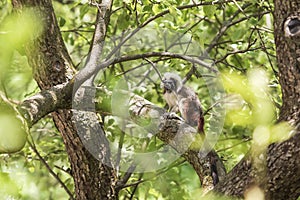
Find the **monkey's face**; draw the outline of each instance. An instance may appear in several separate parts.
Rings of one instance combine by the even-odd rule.
[[[161,86],[163,89],[163,93],[169,93],[176,92],[177,88],[176,86],[176,82],[172,79],[167,79],[169,80],[163,80]]]
[[[163,93],[170,93],[175,92],[175,94],[178,90],[180,86],[181,88],[181,79],[177,74],[171,73],[165,73],[165,74],[162,81],[161,86],[162,89],[163,87]]]

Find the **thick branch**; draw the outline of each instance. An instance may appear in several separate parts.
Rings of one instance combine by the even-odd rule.
[[[41,119],[41,118],[50,113],[57,110],[57,109],[70,108],[71,106],[72,93],[77,91],[84,82],[94,76],[99,70],[104,69],[109,66],[118,63],[140,59],[154,57],[163,57],[186,60],[186,61],[203,66],[216,74],[217,70],[213,68],[212,64],[207,63],[199,59],[200,58],[185,55],[167,52],[150,52],[148,53],[127,56],[123,56],[118,58],[113,58],[107,61],[101,63],[96,59],[91,62],[86,66],[89,68],[84,68],[75,75],[73,79],[67,83],[55,86],[49,90],[45,90],[37,94],[22,102],[19,107],[21,108],[21,113],[24,113],[24,117],[27,121],[30,127],[31,126]],[[97,63],[97,66],[92,64]]]
[[[217,71],[213,66],[212,64],[208,63],[207,63],[196,57],[180,54],[168,52],[148,52],[148,53],[132,55],[123,56],[109,59],[109,60],[101,62],[96,66],[90,70],[82,70],[76,75],[74,79],[71,83],[71,85],[73,81],[80,86],[82,83],[100,71],[106,68],[111,65],[123,62],[135,60],[140,59],[155,57],[163,57],[180,59],[202,66],[215,73],[217,73]],[[78,88],[76,87],[73,89],[75,90]]]
[[[203,187],[206,192],[210,190],[214,187],[213,182],[211,171],[211,163],[213,159],[216,162],[218,174],[221,181],[226,174],[224,166],[221,160],[216,153],[208,144],[206,140],[199,135],[195,129],[184,122],[183,120],[173,113],[168,113],[163,109],[154,105],[150,102],[134,94],[131,99],[129,110],[131,114],[132,119],[143,118],[150,118],[152,123],[148,131],[149,131],[153,134],[156,134],[159,139],[168,144],[184,157],[193,167],[198,175]]]
[[[77,74],[77,79],[76,80],[80,79],[81,74],[89,74],[89,72],[95,75],[95,71],[97,71],[97,67],[101,61],[100,60],[105,39],[106,35],[107,27],[109,23],[110,12],[112,5],[112,1],[108,0],[104,0],[101,4],[95,3],[98,9],[97,14],[97,18],[96,20],[94,33],[90,50],[86,63],[83,69]],[[88,77],[92,79],[89,80],[89,86],[91,86],[93,81],[93,76]],[[80,83],[79,81],[79,85],[81,85]]]
[[[19,105],[18,109],[25,119],[29,128],[30,128],[37,122],[46,115],[59,109],[67,109],[71,107],[71,90],[67,89],[66,84],[62,84],[60,85],[55,86],[48,90],[44,90],[37,94],[25,100]]]

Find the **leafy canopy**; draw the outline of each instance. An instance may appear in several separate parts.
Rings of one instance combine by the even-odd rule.
[[[116,64],[98,74],[95,84],[106,91],[106,95],[97,95],[99,114],[106,116],[104,122],[105,131],[113,148],[120,148],[126,152],[150,152],[161,148],[163,144],[154,137],[139,137],[147,133],[137,131],[134,138],[120,127],[120,122],[112,113],[111,95],[120,82],[126,80],[126,87],[157,105],[165,106],[161,93],[159,76],[152,66],[154,64],[161,73],[169,71],[176,72],[182,77],[189,77],[187,84],[197,91],[204,109],[208,109],[218,100],[226,109],[225,123],[215,148],[225,161],[226,168],[230,170],[245,154],[249,150],[252,140],[255,145],[265,145],[288,137],[288,129],[285,124],[274,125],[280,103],[280,91],[275,63],[275,54],[272,30],[272,16],[269,12],[274,8],[270,2],[249,0],[240,2],[216,3],[206,2],[196,8],[190,1],[178,0],[154,0],[134,1],[124,0],[114,2],[102,58],[107,58],[114,48],[118,51],[112,56],[124,56],[164,51],[199,57],[209,64],[213,63],[222,75],[214,73],[207,69],[184,60],[156,57],[149,60],[142,59]],[[28,145],[31,144],[72,191],[73,185],[71,177],[68,173],[69,164],[62,140],[50,118],[44,117],[30,131],[29,143],[19,154],[5,154],[0,156],[0,179],[5,181],[7,185],[0,185],[0,192],[12,198],[33,199],[66,199],[67,195],[50,175],[35,151]],[[39,36],[42,30],[33,13],[29,12],[20,19],[14,15],[9,1],[1,0],[0,33],[1,52],[0,57],[1,85],[1,94],[14,102],[23,100],[39,91],[33,79],[31,69],[24,54],[23,44]],[[121,190],[120,197],[125,199],[133,195],[138,199],[197,199],[201,192],[197,175],[189,164],[180,159],[158,171],[132,175],[128,183],[140,183]],[[94,29],[96,8],[84,0],[76,1],[53,1],[58,23],[64,40],[76,68],[80,71],[87,56]],[[20,132],[13,129],[22,125],[13,119],[16,114],[5,114],[1,107],[0,125],[1,131],[10,132],[15,137],[19,137],[15,141],[19,149],[23,144],[24,136],[15,136]],[[214,129],[213,121],[215,117],[213,110],[205,116],[207,132]],[[135,30],[139,31],[118,49],[117,46],[124,38]],[[121,165],[128,161],[125,153],[120,161]],[[216,83],[220,84],[221,79],[223,86],[213,87]],[[280,132],[287,132],[282,138]],[[123,176],[124,171],[117,175]],[[116,104],[123,104],[124,100]],[[4,124],[11,124],[5,128]],[[119,156],[115,152],[114,157]]]

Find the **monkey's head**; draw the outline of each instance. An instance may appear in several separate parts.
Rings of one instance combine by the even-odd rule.
[[[163,79],[161,84],[161,88],[163,88],[163,93],[170,93],[174,92],[176,93],[181,89],[182,85],[182,81],[179,75],[173,73],[168,72],[164,74]]]

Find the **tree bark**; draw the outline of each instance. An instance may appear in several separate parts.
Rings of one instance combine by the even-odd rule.
[[[207,140],[198,133],[196,129],[187,124],[183,119],[173,113],[167,113],[166,110],[156,106],[150,102],[139,96],[135,95],[131,95],[129,105],[129,111],[131,119],[139,124],[139,119],[142,118],[151,119],[151,123],[147,127],[147,131],[152,134],[157,136],[162,141],[166,144],[171,146],[174,150],[178,152],[180,156],[184,157],[187,161],[194,169],[198,176],[205,194],[214,188],[214,185],[212,171],[212,165],[216,166],[219,180],[222,180],[226,173],[225,167],[221,159],[211,146],[208,144]]]
[[[274,3],[275,7],[274,14],[274,29],[276,49],[280,83],[282,90],[282,108],[281,106],[278,122],[285,121],[294,126],[295,130],[293,136],[286,141],[269,145],[266,151],[266,173],[264,177],[257,177],[259,173],[254,169],[252,159],[249,155],[236,166],[215,189],[215,191],[236,196],[243,196],[246,190],[255,184],[265,191],[265,199],[289,199],[294,200],[298,198],[300,194],[300,106],[300,71],[299,58],[300,56],[299,35],[287,35],[285,32],[286,29],[291,28],[286,21],[289,18],[300,18],[299,7],[300,9],[300,3],[296,0],[285,1],[275,0]]]
[[[274,16],[274,30],[276,49],[278,66],[279,70],[279,79],[282,90],[282,102],[283,102],[279,119],[279,121],[288,121],[299,129],[299,125],[300,115],[300,61],[300,43],[299,36],[292,37],[286,34],[285,30],[288,28],[286,22],[288,18],[300,18],[300,2],[295,0],[283,1],[275,0],[274,3],[275,7]]]
[[[35,79],[42,90],[46,90],[51,88],[56,85],[69,82],[75,73],[70,56],[67,51],[61,36],[53,9],[51,0],[13,0],[14,9],[21,12],[28,8],[33,9],[36,15],[38,15],[44,25],[42,35],[36,40],[26,45],[25,49],[29,64],[32,66]],[[114,188],[115,180],[114,170],[102,163],[91,155],[85,148],[77,133],[77,129],[72,120],[73,115],[72,110],[62,109],[64,110],[58,110],[52,113],[53,119],[56,126],[63,138],[71,165],[72,175],[74,179],[75,187],[75,194],[76,198],[81,200],[88,199],[98,200],[107,199],[116,199]],[[92,127],[99,129],[100,140],[101,150],[101,157],[105,159],[110,157],[110,153],[104,133],[99,123]],[[83,113],[82,117],[88,119],[93,115],[92,117],[96,117],[96,113]]]

